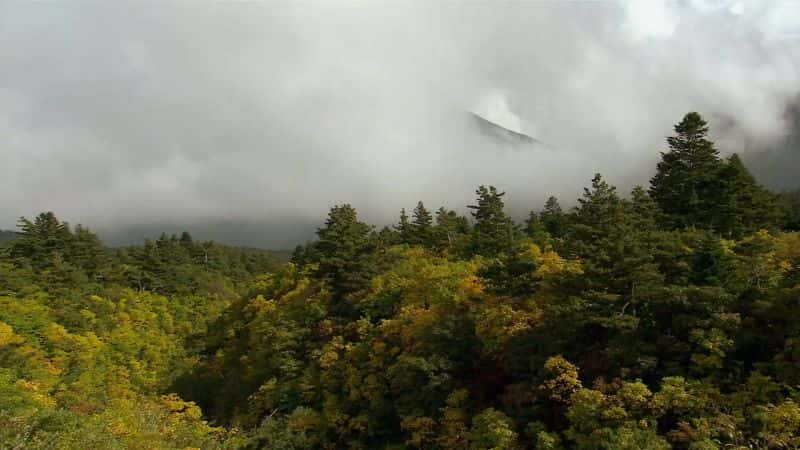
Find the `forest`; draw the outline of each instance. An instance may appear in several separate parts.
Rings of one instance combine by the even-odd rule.
[[[800,191],[776,193],[759,184],[736,153],[725,157],[709,138],[709,126],[698,113],[689,113],[675,126],[648,185],[623,194],[597,173],[571,209],[552,196],[522,223],[515,222],[504,209],[504,191],[480,185],[466,215],[445,207],[430,209],[422,202],[400,213],[395,226],[379,228],[361,221],[351,204],[333,205],[315,240],[296,247],[289,262],[274,253],[194,240],[190,234],[164,235],[135,247],[109,248],[87,226],[67,224],[50,211],[20,220],[17,232],[0,232],[0,448],[7,449],[568,449],[800,449]]]

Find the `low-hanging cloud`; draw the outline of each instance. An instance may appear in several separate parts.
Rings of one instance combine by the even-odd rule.
[[[228,241],[277,246],[305,237],[333,203],[351,202],[369,220],[381,224],[393,221],[400,207],[412,207],[419,198],[431,206],[463,207],[478,184],[493,184],[508,191],[508,205],[517,213],[537,207],[551,193],[570,203],[594,172],[600,171],[623,189],[648,180],[670,127],[691,109],[707,115],[723,152],[743,151],[754,143],[767,147],[788,133],[784,113],[800,82],[800,3],[792,2],[687,1],[630,3],[418,2],[117,3],[0,3],[0,179],[0,228],[12,227],[16,217],[46,210],[102,230],[179,225],[218,238],[225,228]],[[479,134],[465,111],[477,111],[546,143],[548,148],[514,151]],[[282,224],[253,239],[255,224]]]

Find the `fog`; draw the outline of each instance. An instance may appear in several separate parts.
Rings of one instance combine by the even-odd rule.
[[[672,127],[686,112],[695,110],[707,117],[722,153],[741,152],[756,161],[765,149],[778,164],[757,164],[762,182],[774,185],[771,170],[780,165],[780,185],[800,177],[797,141],[787,109],[800,90],[800,2],[707,1],[592,3],[496,2],[164,2],[40,3],[0,2],[0,228],[12,228],[17,218],[50,209],[69,222],[87,224],[113,244],[137,241],[149,233],[187,229],[200,236],[245,245],[286,247],[311,237],[332,204],[352,203],[366,220],[382,225],[395,221],[401,207],[411,208],[421,199],[432,209],[442,205],[463,211],[479,184],[491,184],[508,192],[507,204],[515,216],[539,207],[552,194],[570,206],[594,173],[599,171],[623,191],[649,180]],[[481,134],[468,114],[470,110],[515,131],[527,134],[547,145],[516,147]]]

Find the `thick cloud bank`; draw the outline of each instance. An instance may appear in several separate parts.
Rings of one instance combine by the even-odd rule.
[[[40,3],[0,1],[0,228],[12,227],[16,217],[50,209],[72,222],[83,222],[101,230],[179,226],[238,243],[280,246],[307,235],[332,204],[350,201],[373,223],[393,222],[398,210],[422,199],[431,206],[468,204],[477,184],[493,184],[508,191],[509,206],[517,212],[536,207],[551,193],[571,201],[596,170],[624,189],[648,181],[670,126],[691,109],[708,116],[724,153],[782,146],[788,132],[786,105],[800,91],[800,3],[728,1],[639,2],[622,3],[462,2],[276,2],[254,3],[156,2]],[[468,110],[548,144],[532,149],[511,148],[478,132]]]

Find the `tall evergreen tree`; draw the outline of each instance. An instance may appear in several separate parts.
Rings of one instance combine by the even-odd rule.
[[[676,135],[667,138],[670,150],[662,154],[662,160],[658,163],[656,175],[651,180],[650,194],[665,214],[667,226],[678,228],[698,226],[708,228],[713,226],[715,208],[717,199],[715,182],[722,165],[718,151],[707,137],[709,129],[705,120],[697,112],[690,112],[674,128]]]
[[[59,220],[52,211],[39,214],[33,221],[23,217],[19,219],[18,224],[20,231],[21,238],[10,242],[9,254],[14,258],[23,258],[30,262],[35,268],[41,269],[52,263],[54,257],[63,259],[73,238],[73,235],[68,224]]]
[[[432,230],[433,218],[430,212],[425,207],[422,201],[419,201],[413,212],[413,215],[411,244],[429,247],[432,243]]]
[[[539,214],[539,218],[545,230],[551,237],[556,238],[563,237],[564,230],[566,223],[566,216],[559,203],[558,199],[551,195],[547,200],[542,211]]]
[[[777,227],[783,221],[784,213],[781,209],[778,196],[759,185],[736,153],[729,157],[720,171],[717,185],[718,195],[715,204],[716,217],[715,224],[715,229],[724,235],[733,236],[740,236],[745,233]]]
[[[463,246],[470,232],[470,225],[468,219],[463,216],[459,216],[455,211],[440,207],[436,212],[435,220],[436,224],[433,229],[433,249],[440,251],[445,251],[457,254],[463,252]]]
[[[518,228],[511,218],[506,215],[502,198],[506,193],[498,192],[494,186],[486,187],[482,185],[476,191],[478,198],[478,205],[469,205],[475,222],[472,232],[471,249],[472,254],[488,256],[495,256],[513,250],[520,234]]]
[[[110,257],[98,236],[85,227],[79,224],[75,228],[69,247],[67,254],[67,258],[71,264],[85,272],[88,277],[95,279],[103,278],[108,275],[111,263]]]
[[[412,227],[408,219],[405,208],[402,208],[401,211],[398,224],[394,226],[399,235],[400,242],[408,244],[411,243],[412,236],[413,234]]]
[[[324,227],[318,229],[317,233],[319,240],[315,248],[319,255],[318,275],[330,282],[332,292],[337,300],[343,299],[344,295],[365,287],[375,269],[372,263],[372,258],[375,254],[374,241],[371,237],[372,226],[359,221],[356,210],[349,204],[333,206],[330,211]]]
[[[655,278],[655,268],[652,262],[652,252],[645,232],[655,230],[654,225],[647,226],[642,217],[635,213],[633,204],[620,199],[614,187],[605,182],[599,173],[592,180],[592,188],[586,188],[569,226],[567,236],[569,253],[581,260],[584,273],[580,281],[584,291],[596,294],[607,294],[629,298],[633,295],[635,286],[650,282]],[[649,209],[640,192],[636,192],[636,207]]]
[[[534,211],[530,211],[528,219],[526,219],[524,231],[527,236],[535,243],[541,247],[548,247],[550,244],[550,237],[548,232],[547,232],[539,214]]]

